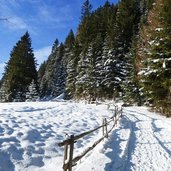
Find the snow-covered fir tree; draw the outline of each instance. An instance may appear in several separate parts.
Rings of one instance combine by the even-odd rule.
[[[39,97],[39,94],[37,89],[37,85],[36,85],[34,80],[33,79],[30,85],[29,84],[28,91],[26,93],[26,101],[37,101]]]
[[[139,84],[138,77],[137,67],[136,60],[136,46],[138,39],[139,38],[133,38],[132,44],[131,47],[125,57],[126,57],[127,61],[126,70],[126,77],[124,81],[122,83],[123,97],[123,101],[124,101],[126,105],[130,105],[134,104],[141,105],[143,104],[143,93]]]
[[[48,96],[53,96],[55,97],[63,93],[64,93],[65,88],[66,72],[66,61],[64,58],[64,45],[61,43],[59,46],[57,41],[56,39],[52,47],[52,51],[46,63],[46,67],[40,83],[40,89],[41,97]]]
[[[103,45],[103,39],[101,34],[98,34],[96,38],[93,45],[94,56],[95,58],[94,69],[96,84],[95,82],[96,86],[95,84],[96,97],[97,99],[101,99],[102,100],[104,96],[104,87],[102,83],[103,80],[105,76],[104,73],[104,59],[102,57],[103,47],[102,49]]]
[[[94,92],[95,86],[94,72],[93,57],[92,44],[91,44],[86,52],[80,54],[80,60],[78,64],[78,74],[76,80],[77,78],[76,85],[76,90],[77,98],[82,98],[90,100],[92,98],[93,98],[95,91]]]
[[[78,75],[77,71],[77,67],[80,55],[80,46],[77,40],[76,40],[71,51],[69,60],[68,61],[67,66],[67,70],[66,87],[66,98],[73,98],[75,97],[76,85],[75,85],[76,83],[77,73]]]

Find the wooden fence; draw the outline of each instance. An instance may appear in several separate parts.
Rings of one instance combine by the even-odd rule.
[[[60,143],[57,144],[61,147],[64,146],[64,153],[63,170],[66,171],[72,171],[72,167],[76,165],[78,161],[90,151],[106,137],[107,139],[109,134],[112,130],[117,124],[117,122],[122,115],[122,106],[119,110],[118,106],[115,106],[114,113],[114,114],[107,122],[107,120],[105,117],[102,121],[102,125],[94,129],[83,133],[79,135],[72,135],[67,139]],[[85,150],[79,155],[74,158],[73,159],[74,149],[74,143],[81,138],[82,138],[85,136],[87,136],[93,132],[102,128],[102,138],[101,138],[94,143],[91,147],[89,147]],[[109,131],[108,129],[108,125],[112,122],[113,122],[112,126]]]

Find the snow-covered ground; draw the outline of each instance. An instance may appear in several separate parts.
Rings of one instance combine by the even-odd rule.
[[[75,134],[75,135],[92,129],[100,125],[104,116],[108,118],[113,115],[112,111],[107,109],[107,105],[104,104],[95,106],[95,104],[86,105],[82,103],[62,102],[55,102],[1,103],[0,106],[0,171],[61,171],[63,162],[63,148],[57,146],[57,144],[65,139],[68,135]],[[110,135],[109,139],[106,139],[101,143],[91,152],[80,161],[79,161],[77,166],[72,169],[75,171],[116,171],[114,170],[122,171],[167,171],[171,170],[171,119],[166,118],[157,114],[150,112],[144,107],[128,107],[124,109],[124,114],[120,122]],[[100,130],[91,135],[80,140],[75,144],[74,155],[80,154],[83,150],[101,137],[102,131]]]
[[[58,147],[58,143],[66,138],[67,135],[75,134],[75,135],[92,129],[97,127],[102,124],[102,118],[107,116],[108,117],[112,116],[111,111],[108,111],[106,105],[102,105],[96,106],[95,104],[87,105],[81,103],[61,102],[28,102],[24,103],[0,103],[0,171],[34,171],[40,170],[43,171],[58,171],[62,170],[63,158],[63,148]],[[98,130],[90,136],[83,139],[79,141],[75,144],[75,154],[78,154],[80,150],[85,149],[87,145],[98,138],[98,136],[101,136],[101,130],[98,134]],[[92,136],[94,134],[97,136]]]
[[[171,119],[166,118],[155,113],[149,112],[146,107],[128,107],[124,109],[124,113],[123,117],[120,122],[119,126],[113,131],[109,139],[103,144],[97,147],[93,152],[85,161],[81,163],[77,169],[77,171],[131,171],[171,171]]]

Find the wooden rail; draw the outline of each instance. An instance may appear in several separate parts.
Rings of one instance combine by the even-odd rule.
[[[102,125],[94,129],[80,134],[75,136],[73,135],[72,135],[67,139],[62,142],[58,143],[58,146],[62,147],[63,145],[64,147],[64,157],[63,170],[66,171],[72,171],[72,167],[76,165],[77,164],[76,162],[80,160],[83,157],[90,151],[106,137],[107,139],[109,134],[112,130],[117,124],[118,121],[121,116],[122,118],[122,106],[120,110],[119,110],[118,106],[115,106],[114,113],[114,114],[111,118],[110,117],[108,122],[106,118],[105,117],[102,121]],[[91,147],[89,147],[85,150],[79,155],[74,158],[73,159],[74,149],[74,143],[81,138],[82,138],[85,136],[87,136],[93,132],[100,129],[101,127],[102,129],[102,138],[101,138],[95,142],[93,144]],[[113,124],[110,130],[108,132],[108,127],[107,127],[112,121],[113,123]]]

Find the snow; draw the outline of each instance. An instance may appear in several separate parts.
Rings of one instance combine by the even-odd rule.
[[[156,28],[155,31],[159,31],[157,32],[163,31],[163,28]]]
[[[75,134],[75,135],[92,129],[100,125],[103,117],[107,116],[108,117],[112,116],[112,112],[107,110],[107,106],[105,105],[96,106],[95,104],[87,105],[79,103],[65,102],[27,102],[23,103],[0,103],[0,171],[26,171],[35,171],[39,170],[44,171],[58,171],[62,170],[63,158],[63,148],[58,147],[58,143],[66,138],[67,135]],[[101,134],[101,132],[96,132],[85,139],[78,141],[75,145],[75,154],[77,154],[80,150],[85,148],[90,142],[98,138],[98,134]],[[97,133],[97,136],[92,136]]]
[[[143,75],[147,72],[144,70],[142,70],[138,72],[138,75]]]
[[[111,107],[107,110],[109,106],[103,103],[98,105],[92,104],[76,103],[67,101],[57,102],[36,102],[14,103],[0,103],[0,171],[62,171],[63,159],[63,148],[57,146],[58,143],[64,140],[67,136],[72,134],[76,135],[95,128],[100,125],[103,117],[110,118],[113,114]],[[167,171],[171,170],[171,157],[171,119],[166,118],[156,113],[149,112],[146,107],[137,107],[125,107],[123,110],[123,117],[111,133],[109,138],[105,140],[95,147],[95,149],[87,154],[73,169],[75,171],[113,171],[117,170],[130,171],[146,171],[153,170],[158,171],[163,170]],[[90,145],[101,137],[102,131],[100,130],[78,141],[74,145],[74,156],[79,154]]]
[[[144,107],[128,107],[124,109],[124,115],[118,126],[112,133],[108,141],[107,140],[102,144],[97,147],[93,152],[85,161],[80,164],[76,171],[112,171],[160,171],[162,170],[167,171],[171,170],[171,164],[170,166],[171,158],[171,120],[154,113],[150,112]]]

